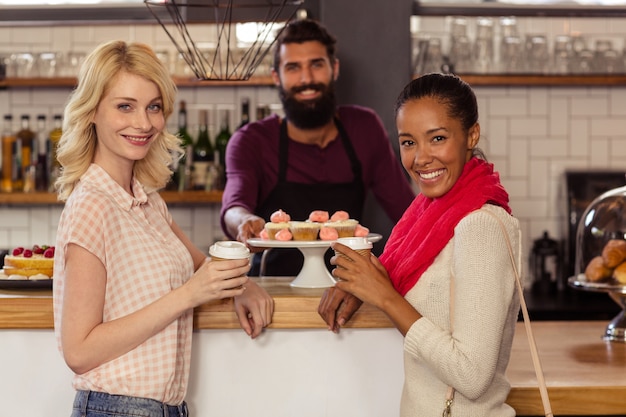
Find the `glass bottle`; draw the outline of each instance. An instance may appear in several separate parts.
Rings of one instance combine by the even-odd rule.
[[[250,115],[249,98],[245,97],[243,97],[241,101],[241,118],[240,123],[237,128],[238,129],[244,126],[249,123],[250,119]]]
[[[49,147],[48,152],[48,161],[47,165],[49,168],[48,177],[49,175],[49,191],[54,191],[54,184],[60,173],[60,165],[57,156],[57,149],[62,133],[62,115],[56,113],[53,117],[53,127],[49,134],[49,138],[47,146]]]
[[[13,186],[16,190],[26,192],[31,192],[35,190],[34,176],[31,172],[32,159],[33,153],[33,144],[35,140],[35,133],[30,126],[30,116],[26,114],[21,116],[21,127],[16,136],[15,158],[14,161],[16,165],[13,169],[21,172],[14,172],[15,177]]]
[[[208,110],[201,110],[199,120],[200,122],[198,136],[193,151],[193,189],[205,190],[207,183],[207,177],[209,166],[213,158],[213,148],[210,142],[208,124]]]
[[[256,117],[256,121],[261,120],[270,115],[271,111],[270,110],[269,105],[267,105],[259,104],[258,106],[257,104]]]
[[[178,116],[178,130],[177,135],[181,140],[181,147],[183,151],[183,154],[177,162],[177,167],[174,173],[174,183],[179,191],[191,189],[192,185],[191,177],[193,158],[193,141],[187,129],[187,117],[186,102],[181,100]]]
[[[218,155],[219,155],[219,166],[221,167],[220,172],[221,177],[218,181],[222,184],[225,184],[225,171],[226,167],[225,158],[226,147],[231,136],[230,125],[230,113],[228,109],[222,109],[220,116],[220,130],[217,135],[215,139],[215,147]],[[218,161],[214,161],[217,163]]]
[[[13,130],[13,118],[11,114],[6,114],[4,117],[4,122],[2,134],[2,167],[0,188],[2,192],[12,192],[12,173],[13,151],[13,145],[16,139]]]
[[[48,140],[48,133],[46,127],[46,115],[42,114],[37,116],[36,139],[34,143],[31,167],[32,171],[34,168],[34,174],[35,190],[44,192],[48,190],[48,165],[47,160]]]
[[[219,190],[224,190],[224,184],[223,180],[224,176],[223,171],[223,167],[219,161],[219,151],[214,149],[214,155],[213,162],[209,166],[207,177],[205,189],[206,191]]]
[[[14,141],[12,143],[11,156],[12,154],[11,167],[11,192],[23,192],[24,188],[23,169],[23,151],[22,142],[20,138],[16,136]]]

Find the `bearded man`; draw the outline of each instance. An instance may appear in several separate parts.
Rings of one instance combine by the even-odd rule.
[[[234,133],[228,144],[226,152],[226,186],[223,196],[221,212],[222,229],[228,237],[246,243],[249,238],[258,238],[271,214],[280,209],[291,215],[291,220],[306,220],[312,210],[324,210],[331,214],[340,210],[347,211],[353,219],[361,220],[366,194],[371,191],[394,224],[413,200],[414,194],[395,154],[382,122],[373,110],[355,105],[337,106],[334,86],[339,74],[339,60],[335,57],[336,40],[321,24],[307,18],[289,23],[279,36],[275,45],[272,75],[283,105],[285,117],[274,115],[246,125]],[[303,257],[297,249],[272,249],[265,258],[262,272],[260,252],[256,254],[249,275],[280,276],[296,276],[302,267]],[[258,252],[262,249],[250,246],[251,251]]]

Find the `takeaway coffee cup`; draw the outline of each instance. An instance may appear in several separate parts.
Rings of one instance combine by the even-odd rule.
[[[347,237],[337,239],[336,242],[340,243],[352,249],[358,253],[362,256],[369,256],[371,252],[372,248],[372,243],[365,237]],[[343,257],[349,259],[339,252],[335,252],[335,254]]]
[[[212,262],[216,261],[220,261],[240,259],[248,259],[250,256],[250,250],[243,243],[236,241],[218,241],[209,248],[209,253]]]
[[[212,245],[209,250],[209,254],[211,257],[212,261],[228,260],[250,258],[250,252],[246,245],[240,242],[236,241],[219,241]]]

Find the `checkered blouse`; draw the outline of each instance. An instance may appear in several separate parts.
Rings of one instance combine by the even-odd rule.
[[[139,182],[135,180],[132,186],[135,198],[126,193],[99,165],[92,164],[66,202],[58,227],[54,268],[54,307],[56,336],[60,347],[60,332],[65,272],[65,252],[69,243],[77,244],[97,256],[107,270],[106,296],[103,313],[103,323],[127,315],[153,302],[184,283],[193,273],[193,260],[183,244],[175,235],[170,226],[172,220],[165,203],[157,192],[147,195]],[[100,391],[115,394],[150,398],[174,405],[181,403],[186,395],[190,365],[192,333],[192,309],[166,327],[166,328],[131,351],[86,373],[74,376],[73,385],[75,389]]]

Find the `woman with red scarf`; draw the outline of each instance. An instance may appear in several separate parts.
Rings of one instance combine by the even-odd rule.
[[[518,272],[521,268],[521,235],[518,221],[511,214],[508,196],[491,164],[486,161],[477,146],[480,136],[476,97],[469,85],[453,75],[427,74],[409,83],[401,93],[396,104],[396,119],[402,164],[421,191],[394,228],[381,256],[364,258],[345,246],[335,243],[333,249],[351,259],[335,256],[332,261],[338,267],[332,272],[339,282],[326,292],[318,310],[335,333],[364,301],[384,311],[404,337],[405,380],[400,409],[400,416],[441,416],[448,397],[453,393],[452,414],[458,416],[504,417],[515,416],[515,411],[505,403],[510,387],[505,372],[509,359],[519,305],[514,272],[506,241],[512,242]]]

